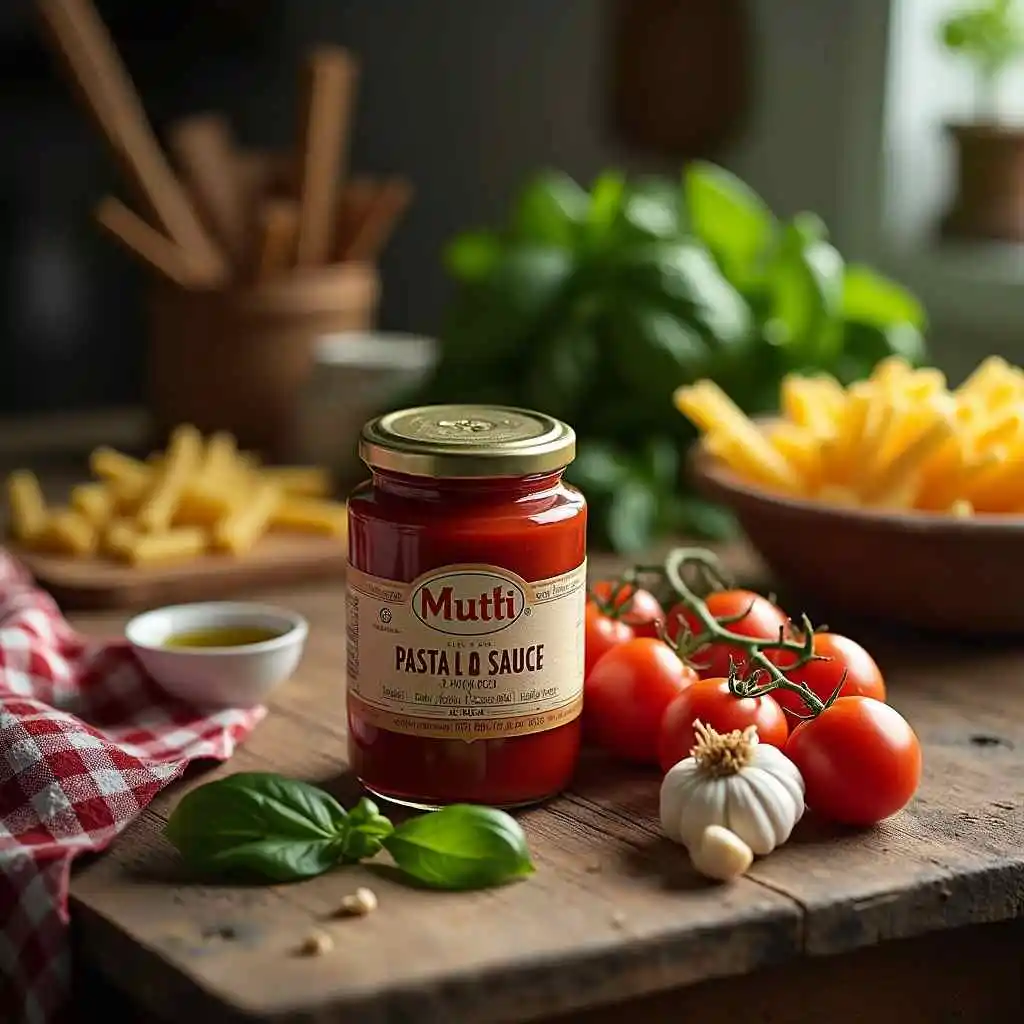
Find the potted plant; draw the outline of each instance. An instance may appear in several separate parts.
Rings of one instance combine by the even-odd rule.
[[[1024,55],[1024,28],[1016,0],[988,0],[980,6],[959,13],[941,24],[941,39],[946,49],[970,62],[976,75],[976,120],[948,126],[956,147],[958,172],[956,197],[942,224],[944,235],[1024,241],[1024,129],[1001,122],[998,109],[998,88],[1007,69]]]

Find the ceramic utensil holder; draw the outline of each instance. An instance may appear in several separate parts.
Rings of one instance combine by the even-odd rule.
[[[425,381],[438,362],[440,346],[433,338],[402,334],[348,332],[319,338],[314,347],[314,365],[299,404],[295,461],[327,466],[340,484],[356,483],[366,475],[366,468],[357,453],[360,430],[367,419],[393,408],[395,403],[407,401],[411,392]]]
[[[161,286],[152,293],[150,309],[148,396],[157,445],[162,445],[175,425],[189,422],[205,433],[223,429],[235,435],[240,446],[270,459],[287,458],[293,448],[299,399],[313,369],[315,339],[335,332],[371,329],[375,322],[379,293],[377,269],[369,264],[347,263],[308,271],[297,271],[253,287],[215,291],[200,291]]]

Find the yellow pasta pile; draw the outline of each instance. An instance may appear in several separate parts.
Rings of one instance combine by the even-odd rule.
[[[830,377],[787,375],[780,389],[781,418],[760,424],[749,419],[714,383],[705,380],[676,390],[675,405],[703,433],[708,449],[741,477],[768,490],[842,505],[895,509],[915,509],[966,516],[976,513],[1024,513],[1024,371],[995,356],[985,359],[962,385],[949,391],[943,374],[934,368],[915,369],[896,356],[880,362],[869,379],[844,387]]]
[[[346,526],[345,504],[328,500],[330,476],[320,467],[262,467],[253,455],[238,451],[233,435],[218,432],[205,439],[192,425],[177,427],[165,452],[157,452],[144,462],[104,446],[93,451],[89,462],[94,479],[72,488],[67,506],[47,507],[37,478],[30,470],[16,470],[6,481],[12,535],[21,545],[31,550],[83,558],[99,557],[136,565],[192,558],[213,550],[243,556],[270,530],[292,530],[344,537]]]

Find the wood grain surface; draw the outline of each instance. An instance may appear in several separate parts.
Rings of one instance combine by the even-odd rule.
[[[718,978],[786,970],[791,978],[834,969],[840,955],[922,935],[1024,917],[1024,649],[872,634],[838,621],[875,651],[889,682],[892,701],[917,727],[925,748],[925,775],[919,796],[905,813],[871,831],[856,832],[802,822],[792,840],[731,887],[707,885],[690,867],[683,851],[659,837],[656,774],[624,769],[595,754],[585,757],[570,793],[521,815],[539,870],[528,882],[481,893],[451,894],[404,888],[379,865],[347,868],[298,885],[237,887],[189,878],[161,831],[167,815],[185,790],[220,775],[248,769],[272,769],[325,786],[345,803],[359,791],[344,765],[343,587],[331,584],[266,595],[307,615],[312,627],[306,658],[296,677],[279,691],[267,720],[228,765],[196,773],[161,796],[105,855],[76,870],[71,897],[81,957],[152,1013],[199,1024],[241,1021],[455,1024],[526,1021],[579,1012],[579,1022],[617,1022],[614,1004],[661,1006],[657,1020],[683,1019],[664,1013],[668,991]],[[331,922],[329,915],[358,884],[373,887],[381,902],[377,912],[366,919]],[[321,957],[297,957],[296,948],[314,927],[332,932],[335,950]],[[110,613],[77,618],[90,631],[110,632],[123,620]],[[1019,944],[998,962],[1002,980],[1022,958]],[[870,983],[866,968],[843,981],[848,994]],[[751,1015],[750,1020],[791,1021],[798,1017]],[[739,566],[750,565],[746,553],[734,551]],[[989,1019],[972,1016],[906,1020]],[[1007,1000],[1005,984],[992,999]]]
[[[136,567],[97,559],[81,559],[24,551],[12,545],[11,549],[30,570],[38,582],[51,592],[63,607],[78,609],[116,608],[125,609],[246,595],[274,586],[297,585],[327,578],[342,578],[347,562],[347,544],[344,539],[299,533],[269,533],[246,556],[207,554],[190,560]]]

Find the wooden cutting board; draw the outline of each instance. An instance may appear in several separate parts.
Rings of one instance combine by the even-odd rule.
[[[234,597],[246,598],[259,589],[286,586],[344,575],[348,552],[346,538],[286,533],[266,535],[245,557],[211,554],[187,561],[142,567],[132,567],[98,559],[76,559],[11,548],[12,553],[31,571],[40,585],[50,592],[62,607],[78,609],[135,608]]]

